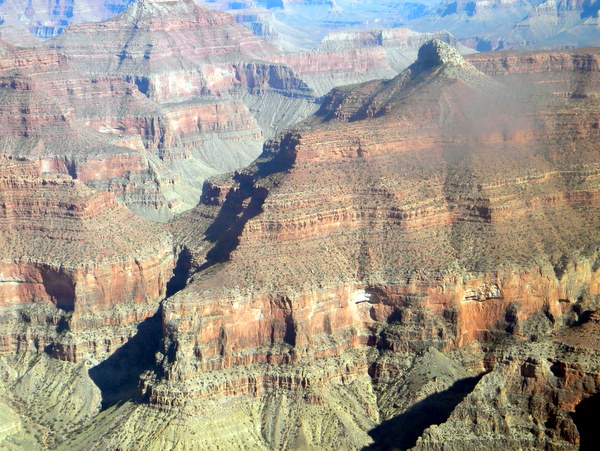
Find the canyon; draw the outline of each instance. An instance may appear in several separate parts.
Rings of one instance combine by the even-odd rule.
[[[405,28],[335,31],[316,48],[285,52],[238,24],[234,16],[184,0],[137,0],[125,11],[126,2],[97,2],[112,19],[47,31],[55,37],[27,49],[0,41],[0,447],[8,449],[591,449],[596,435],[590,420],[599,409],[600,183],[600,48],[473,53],[448,32],[419,33]],[[271,10],[311,8],[343,14],[344,2],[248,2],[239,11],[259,6]],[[511,11],[522,4],[499,5]]]
[[[451,43],[465,53],[470,52],[447,33],[428,34],[402,29],[333,37],[317,51],[285,54],[236,23],[232,16],[198,6],[190,0],[176,1],[145,0],[133,3],[129,9],[109,21],[72,26],[40,47],[26,49],[3,43],[2,78],[4,123],[0,129],[0,140],[5,152],[17,157],[42,158],[45,170],[68,173],[92,188],[113,193],[134,212],[148,219],[165,222],[196,205],[200,197],[203,183],[208,177],[244,167],[260,154],[263,141],[315,112],[322,96],[334,86],[393,76],[410,63],[422,43],[434,37]]]
[[[464,57],[441,40],[422,44],[416,62],[395,78],[332,89],[314,115],[265,143],[262,153],[249,167],[204,181],[198,206],[167,224],[151,223],[133,214],[110,193],[96,191],[68,175],[43,171],[41,162],[10,158],[3,160],[4,255],[2,293],[3,393],[7,394],[0,410],[12,426],[3,443],[15,447],[30,445],[63,449],[150,448],[233,448],[416,449],[541,448],[577,449],[591,440],[584,413],[595,410],[599,381],[596,310],[600,288],[598,217],[598,71],[600,55],[597,49],[476,54]],[[60,422],[48,418],[43,408],[80,400]],[[57,400],[61,385],[46,385],[62,370],[74,395]]]

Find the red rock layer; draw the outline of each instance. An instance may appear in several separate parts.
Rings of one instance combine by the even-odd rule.
[[[263,155],[251,168],[205,186],[203,200],[212,207],[194,213],[215,219],[204,235],[213,246],[193,285],[165,302],[163,312],[165,343],[162,362],[167,382],[145,381],[145,387],[157,403],[171,403],[170,394],[182,387],[189,396],[203,398],[207,370],[235,374],[238,367],[268,375],[270,362],[317,366],[320,359],[344,359],[349,349],[373,346],[383,350],[416,352],[430,346],[448,350],[476,340],[488,341],[519,332],[516,325],[544,312],[557,318],[599,295],[597,259],[598,237],[598,130],[592,127],[599,106],[587,99],[561,99],[551,94],[531,105],[512,97],[509,90],[463,62],[455,51],[437,42],[421,50],[419,61],[397,79],[333,91],[316,117],[266,145]],[[394,368],[372,364],[370,373],[382,381],[394,374]],[[340,378],[352,379],[354,364],[336,369]],[[264,377],[256,376],[257,386],[247,391],[264,390]],[[268,390],[278,389],[277,381],[271,380]]]
[[[0,305],[3,309],[2,352],[19,350],[26,343],[35,342],[35,347],[39,349],[60,340],[60,333],[47,325],[63,323],[69,331],[77,334],[106,326],[133,326],[155,312],[157,301],[164,297],[167,283],[172,275],[174,259],[170,236],[160,227],[137,218],[123,206],[117,203],[111,194],[95,192],[67,176],[55,175],[42,175],[39,163],[5,159],[0,161],[0,217],[2,241],[2,259],[0,263]],[[24,309],[33,311],[38,320],[30,321],[31,327],[19,325],[18,312]],[[116,315],[114,311],[117,307],[123,311]]]
[[[78,120],[77,130],[87,130],[80,143],[47,142],[45,147],[68,158],[77,167],[70,173],[79,175],[94,188],[113,191],[133,209],[148,218],[163,221],[196,204],[203,180],[210,175],[239,168],[249,163],[258,155],[264,134],[313,111],[312,92],[288,66],[267,61],[280,52],[236,23],[232,16],[197,6],[192,0],[180,1],[145,0],[134,2],[128,10],[106,22],[75,26],[47,43],[46,47],[65,55],[69,65],[78,70],[80,87],[72,80],[66,92],[54,82],[47,91],[60,91],[57,105],[42,111],[59,111],[47,120],[33,117],[24,132],[30,135],[48,134],[41,127],[46,125],[52,134],[64,135],[61,129]],[[18,129],[30,119],[15,109],[12,115],[16,122],[5,127]],[[88,149],[87,156],[73,159],[64,148]],[[113,158],[97,159],[88,153],[120,154],[116,166]],[[31,110],[36,115],[37,107],[49,103],[39,100]],[[91,91],[104,94],[103,98],[92,97]],[[111,168],[104,173],[99,166]],[[76,72],[63,67],[69,73]]]

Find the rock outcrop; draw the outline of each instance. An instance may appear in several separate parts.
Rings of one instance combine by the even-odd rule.
[[[1,159],[0,164],[0,210],[2,258],[0,262],[0,352],[46,352],[62,360],[78,362],[90,357],[104,360],[136,333],[141,322],[154,315],[172,277],[176,257],[170,233],[161,226],[138,218],[108,193],[96,192],[67,175],[42,174],[40,162]]]
[[[148,404],[116,407],[67,442],[68,446],[97,447],[104,443],[168,446],[176,435],[182,446],[202,448],[228,443],[257,448],[400,446],[443,447],[445,435],[480,446],[491,446],[490,441],[466,441],[489,433],[495,447],[576,446],[583,434],[568,416],[597,392],[597,365],[594,351],[572,354],[567,351],[591,336],[600,289],[598,214],[598,104],[594,97],[554,95],[552,85],[528,98],[475,68],[444,42],[434,41],[421,47],[417,61],[395,79],[333,90],[316,116],[266,144],[262,155],[251,167],[205,184],[201,205],[173,225],[196,265],[189,286],[162,302],[162,341],[154,370],[141,375],[141,391]],[[409,433],[387,433],[408,423],[414,429]],[[204,243],[199,244],[192,230],[204,229]],[[580,71],[557,70],[559,80]],[[198,430],[210,430],[209,436],[195,436]],[[484,398],[491,411],[477,407]],[[188,418],[176,426],[168,419]],[[431,406],[442,406],[429,418]]]

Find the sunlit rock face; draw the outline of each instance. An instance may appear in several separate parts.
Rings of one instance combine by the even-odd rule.
[[[185,412],[186,421],[168,430],[181,436],[189,446],[207,447],[219,442],[229,423],[210,414],[218,407],[246,427],[227,438],[261,447],[290,447],[297,442],[326,447],[336,430],[336,446],[436,446],[468,440],[469,433],[493,438],[479,445],[576,447],[582,438],[569,414],[597,390],[596,350],[590,345],[576,355],[567,352],[595,323],[589,312],[597,308],[600,276],[598,265],[598,153],[597,98],[578,95],[573,82],[581,71],[569,65],[553,66],[540,75],[524,69],[526,61],[535,68],[542,56],[523,61],[524,83],[491,70],[488,76],[440,40],[422,46],[417,61],[395,79],[332,90],[316,115],[266,144],[260,158],[246,169],[205,183],[200,206],[174,224],[175,236],[189,249],[197,268],[188,287],[164,301],[161,312],[163,338],[154,370],[141,376],[141,389],[149,404],[132,410],[115,410],[110,419],[133,429],[145,418],[160,419],[163,411]],[[413,435],[390,435],[396,422],[408,421],[430,396],[449,404],[438,430],[420,419]],[[553,53],[555,61],[595,57],[596,51]],[[469,57],[481,67],[498,67],[494,59],[507,57],[493,54]],[[511,420],[479,407],[482,401],[509,411]],[[91,429],[70,444],[97,444]],[[105,422],[95,424],[111,442],[119,437]],[[194,439],[193,431],[210,427],[210,438]],[[538,79],[540,87],[530,95],[525,94]],[[157,432],[161,443],[169,443],[169,435]],[[205,240],[198,244],[197,231],[203,229]],[[328,426],[316,433],[314,421]]]
[[[0,140],[5,155],[0,161],[0,215],[3,255],[0,265],[0,369],[2,376],[0,413],[8,419],[10,444],[18,443],[24,428],[19,416],[47,426],[64,447],[74,449],[125,447],[212,449],[218,446],[264,449],[392,447],[434,449],[474,442],[481,447],[576,447],[587,439],[580,418],[594,403],[599,381],[594,333],[600,284],[598,218],[598,50],[461,55],[455,42],[445,34],[415,50],[423,36],[404,31],[338,34],[314,54],[284,55],[234,23],[231,17],[181,1],[140,1],[109,22],[73,28],[46,44],[50,51],[22,50],[2,43]],[[347,62],[348,48],[356,42],[369,50],[338,73],[340,81],[393,67],[385,41],[416,52],[415,63],[395,78],[335,89],[325,96],[317,114],[266,142],[258,159],[241,170],[259,151],[261,140],[316,109],[315,91],[301,73],[319,77]],[[45,418],[46,402],[63,407],[55,387],[73,392],[69,415],[58,421]],[[167,225],[148,222],[129,210],[163,222],[201,201],[197,207]],[[443,415],[422,420],[433,402]],[[30,407],[43,392],[52,392],[36,410]],[[98,416],[100,396],[105,406],[119,402]],[[237,168],[235,172],[205,180],[208,175]]]
[[[245,166],[259,154],[264,138],[305,117],[317,108],[312,90],[285,64],[264,61],[278,51],[236,23],[231,16],[199,7],[192,2],[138,1],[129,9],[108,22],[77,26],[44,46],[52,48],[24,50],[2,43],[1,67],[4,115],[0,121],[0,138],[4,143],[3,154],[43,159],[43,171],[67,173],[95,189],[113,193],[133,211],[149,219],[163,222],[196,205],[200,196],[203,182],[207,177]]]
[[[340,84],[393,76],[415,56],[418,45],[431,36],[405,30],[333,36],[317,51],[292,55],[285,54],[236,23],[232,16],[198,6],[193,1],[175,2],[147,0],[135,2],[125,11],[105,22],[74,25],[62,34],[43,43],[44,50],[23,50],[6,45],[3,59],[6,112],[0,131],[12,156],[44,157],[44,170],[68,173],[95,189],[113,193],[134,212],[148,219],[164,222],[196,205],[206,177],[237,169],[249,164],[260,152],[263,141],[314,112],[317,107],[317,96]],[[449,34],[438,33],[438,37],[459,46]],[[355,43],[359,50],[350,50]]]
[[[0,263],[0,306],[2,310],[2,324],[0,334],[1,352],[46,351],[63,360],[79,361],[89,355],[104,356],[113,352],[128,339],[141,321],[154,315],[159,301],[165,296],[167,283],[172,276],[175,257],[170,235],[162,226],[145,221],[132,213],[109,193],[96,192],[67,175],[42,173],[40,162],[0,159],[2,243],[2,259]]]

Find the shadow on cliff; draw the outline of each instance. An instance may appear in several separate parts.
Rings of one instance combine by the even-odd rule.
[[[239,189],[230,191],[217,217],[206,232],[206,239],[214,244],[213,248],[207,253],[206,262],[199,268],[200,272],[218,263],[228,261],[232,252],[236,249],[239,244],[241,235],[247,222],[261,212],[267,193],[266,189],[255,188],[250,181],[242,180]]]
[[[580,435],[580,445],[579,449],[582,451],[598,450],[597,429],[598,418],[600,418],[600,393],[597,393],[592,396],[582,401],[576,406],[575,411],[571,415]]]
[[[363,451],[394,450],[405,450],[414,447],[418,439],[428,427],[443,423],[447,420],[454,409],[474,388],[483,376],[483,374],[477,376],[459,380],[446,390],[432,395],[415,404],[404,413],[384,422],[369,432],[374,441],[373,445],[366,447]]]
[[[167,298],[172,296],[186,287],[190,275],[192,270],[192,256],[189,250],[184,246],[183,249],[179,252],[175,267],[173,270],[173,275],[166,286],[166,296]]]
[[[119,402],[127,400],[135,400],[139,398],[139,391],[138,387],[139,377],[143,372],[153,367],[155,363],[155,355],[159,348],[161,336],[161,313],[160,309],[156,314],[140,323],[137,327],[137,333],[132,337],[106,360],[89,370],[89,375],[96,385],[100,388],[102,396],[102,405],[103,409]]]
[[[228,261],[232,252],[237,248],[246,223],[263,211],[263,205],[269,193],[265,187],[257,185],[257,181],[279,173],[286,172],[294,166],[296,154],[292,151],[282,151],[264,150],[254,164],[251,170],[247,172],[236,172],[232,179],[238,184],[235,188],[230,189],[216,218],[206,231],[206,240],[214,244],[212,248],[206,255],[206,262],[198,268],[198,272],[205,270],[214,265]],[[281,147],[293,149],[299,141],[295,135],[289,134],[282,138]],[[210,203],[210,195],[204,190],[200,199],[200,203]]]

